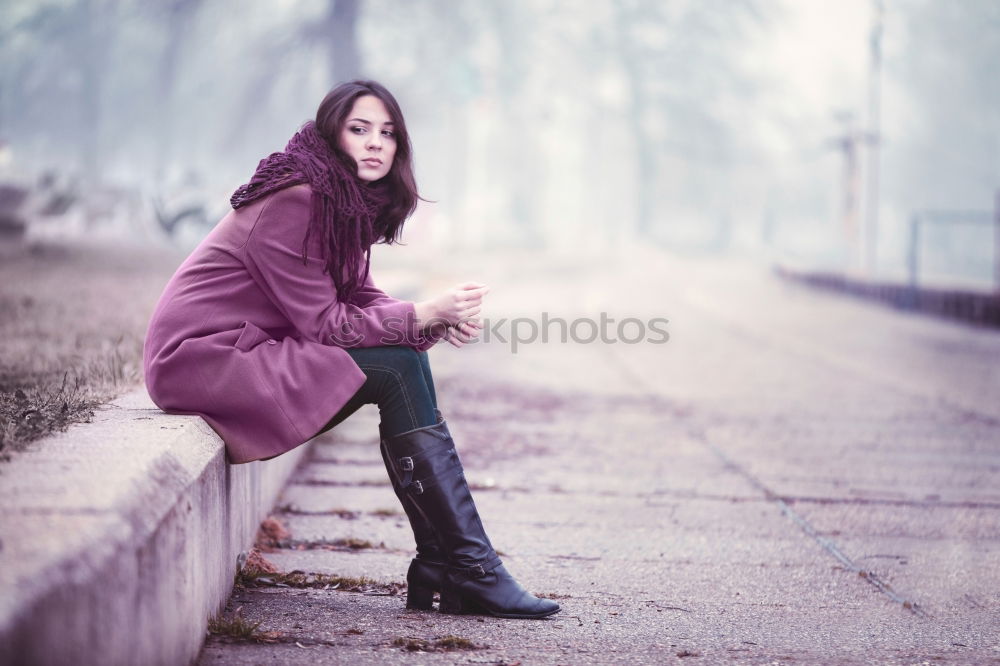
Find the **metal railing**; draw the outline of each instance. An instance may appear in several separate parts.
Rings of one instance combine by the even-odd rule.
[[[1000,192],[998,192],[995,211],[962,211],[932,210],[918,211],[911,216],[907,252],[908,281],[911,289],[916,290],[922,283],[929,276],[962,282],[967,286],[990,288],[1000,295]]]

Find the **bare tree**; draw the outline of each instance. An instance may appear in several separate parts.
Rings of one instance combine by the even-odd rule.
[[[166,14],[165,26],[166,38],[165,45],[159,65],[159,75],[157,79],[155,93],[158,99],[159,126],[155,136],[156,145],[154,157],[154,175],[158,180],[162,180],[172,159],[172,152],[175,141],[175,134],[177,110],[176,97],[178,74],[181,58],[185,52],[188,43],[192,25],[203,0],[171,0],[158,8]]]
[[[634,132],[635,154],[640,169],[636,183],[637,231],[644,234],[653,231],[661,157],[672,153],[684,160],[715,163],[722,169],[728,166],[732,140],[737,130],[719,113],[721,105],[728,103],[749,103],[753,93],[751,82],[745,80],[733,65],[748,23],[762,20],[758,0],[691,2],[687,0],[653,3],[636,0],[615,0],[616,18],[614,25],[617,52],[629,82],[628,124]],[[669,128],[667,132],[651,132],[650,121]],[[704,182],[701,186],[710,191],[714,184]],[[660,34],[660,41],[648,38],[649,34]]]
[[[360,76],[362,71],[361,57],[358,48],[356,36],[360,0],[328,0],[327,13],[324,28],[325,42],[328,49],[332,75],[335,82],[345,81]]]

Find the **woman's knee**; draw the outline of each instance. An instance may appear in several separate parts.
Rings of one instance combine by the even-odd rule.
[[[413,423],[410,428],[435,423],[432,409],[435,404],[434,396],[430,393],[418,352],[410,347],[395,346],[380,348],[378,352],[368,358],[369,362],[361,366],[372,380],[377,397],[376,401],[381,410],[398,411],[405,414],[407,419]]]
[[[373,390],[380,391],[384,390],[392,385],[404,391],[407,386],[412,390],[426,384],[426,375],[419,358],[419,352],[412,348],[403,346],[384,346],[380,347],[358,348],[349,349],[348,352],[368,377]]]
[[[427,382],[433,393],[433,378],[429,358],[427,351],[417,351],[418,358],[425,381]]]
[[[379,362],[394,369],[402,375],[410,377],[422,376],[423,372],[423,366],[419,356],[420,352],[410,347],[402,346],[392,346],[382,348],[382,352],[379,356]]]

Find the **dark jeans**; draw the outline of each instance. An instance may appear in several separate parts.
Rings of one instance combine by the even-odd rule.
[[[391,436],[436,423],[436,396],[427,351],[420,352],[404,345],[345,349],[368,378],[357,392],[326,425],[319,433],[324,432],[334,427],[356,411],[364,404],[378,404],[382,426],[386,436]]]

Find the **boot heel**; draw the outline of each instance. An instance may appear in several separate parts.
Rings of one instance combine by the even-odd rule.
[[[434,591],[432,588],[423,586],[418,584],[409,584],[407,592],[407,601],[406,606],[408,609],[429,610],[432,608],[433,595]]]

